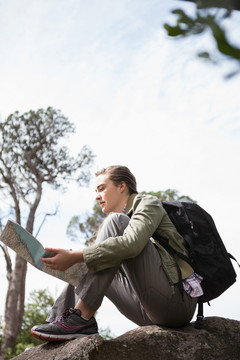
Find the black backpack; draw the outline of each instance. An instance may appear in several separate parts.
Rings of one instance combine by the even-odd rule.
[[[203,303],[208,302],[222,294],[226,290],[236,281],[236,273],[232,264],[231,259],[236,259],[228,253],[220,236],[217,230],[214,222],[211,216],[197,204],[189,201],[163,201],[162,204],[168,215],[178,231],[185,240],[187,249],[189,253],[189,259],[174,249],[168,244],[168,240],[153,233],[153,238],[159,242],[166,250],[173,254],[177,254],[181,258],[189,263],[193,268],[195,272],[203,277],[202,286],[204,294],[198,298],[198,311],[197,320],[195,324],[195,328],[201,328],[203,319]],[[178,285],[182,284],[181,280]],[[178,268],[180,278],[180,270]]]

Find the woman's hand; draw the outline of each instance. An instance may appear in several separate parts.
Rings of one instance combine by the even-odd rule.
[[[83,253],[81,250],[77,251],[72,251],[64,249],[49,248],[45,248],[45,252],[50,252],[55,254],[55,256],[51,257],[43,257],[40,259],[43,264],[48,267],[52,269],[57,270],[64,271],[73,265],[78,262],[82,262],[84,261],[83,257]]]

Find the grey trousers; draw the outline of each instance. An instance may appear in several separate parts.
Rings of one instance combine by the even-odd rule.
[[[52,321],[58,316],[67,308],[75,306],[76,302],[80,299],[86,303],[92,310],[97,310],[100,306],[104,296],[107,296],[115,305],[122,314],[135,323],[140,326],[156,324],[164,326],[175,327],[184,326],[190,322],[194,314],[196,306],[197,300],[184,293],[183,299],[177,285],[172,288],[163,269],[160,255],[154,244],[150,240],[141,253],[137,257],[125,260],[118,266],[93,273],[88,272],[75,289],[71,284],[67,286],[56,301],[47,320]],[[101,242],[110,237],[122,235],[129,221],[129,217],[124,214],[115,213],[108,216],[105,220],[98,234],[96,242]]]

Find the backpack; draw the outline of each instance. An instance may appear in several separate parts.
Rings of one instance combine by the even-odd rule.
[[[219,296],[231,286],[236,280],[236,273],[232,264],[231,259],[237,260],[233,256],[228,253],[214,223],[213,219],[205,210],[195,203],[188,201],[162,201],[162,204],[172,222],[180,234],[185,240],[187,250],[189,254],[189,258],[178,252],[168,244],[168,240],[153,233],[153,238],[159,242],[163,247],[173,255],[175,254],[190,264],[193,268],[195,272],[203,277],[201,284],[204,294],[198,298],[198,309],[197,320],[195,324],[195,328],[201,328],[203,319],[203,303],[207,302]],[[179,268],[179,285],[182,286],[181,275]]]

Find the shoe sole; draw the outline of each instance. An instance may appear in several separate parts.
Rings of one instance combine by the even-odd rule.
[[[67,341],[72,340],[78,338],[87,337],[91,336],[98,335],[98,333],[90,334],[76,334],[62,335],[58,335],[42,333],[35,331],[32,328],[31,330],[31,334],[36,338],[43,341]]]

